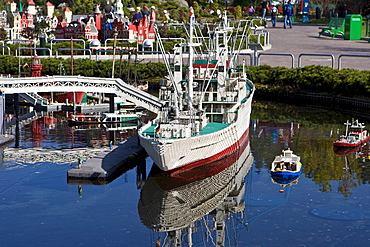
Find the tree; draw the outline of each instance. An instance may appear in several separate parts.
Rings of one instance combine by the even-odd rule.
[[[73,12],[77,14],[91,14],[95,5],[95,3],[94,1],[86,0],[73,0],[71,1],[76,2],[72,5],[68,5],[74,7],[70,7]]]
[[[6,30],[4,28],[0,28],[0,40],[4,40],[8,38]]]
[[[32,40],[36,37],[35,29],[30,27],[28,27],[24,29],[21,32],[21,36],[27,39]]]
[[[234,11],[235,16],[235,20],[236,18],[237,20],[242,18],[242,7],[239,5],[234,8],[235,12]]]
[[[34,29],[35,35],[39,36],[41,34],[45,34],[48,29],[49,31],[50,27],[47,21],[46,20],[42,20],[38,22],[35,22],[34,24],[35,28]]]

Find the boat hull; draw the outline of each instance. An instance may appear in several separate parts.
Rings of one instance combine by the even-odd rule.
[[[353,143],[344,142],[340,141],[340,140],[333,143],[333,146],[338,149],[344,149],[342,150],[348,149],[352,149],[357,148],[361,146],[370,141],[370,135],[368,138],[367,136],[364,140]]]
[[[253,92],[247,100],[240,105],[238,112],[237,120],[223,129],[212,133],[185,138],[173,139],[155,139],[142,135],[143,130],[149,127],[148,125],[143,127],[139,132],[140,144],[144,147],[148,154],[159,168],[164,171],[171,171],[172,174],[197,167],[205,163],[209,163],[223,158],[233,153],[248,140],[251,108]]]
[[[333,149],[335,154],[340,155],[347,155],[354,152],[359,149],[364,145],[366,144],[364,142],[364,144],[356,146],[357,147],[336,147],[335,145]]]
[[[58,102],[66,102],[79,104],[83,102],[84,97],[86,93],[84,92],[67,92],[65,93],[58,94],[55,96],[55,100]]]
[[[271,172],[271,176],[274,177],[275,177],[286,180],[290,180],[290,179],[298,177],[301,173],[301,169],[300,171],[295,171],[297,172],[291,171],[281,171]]]

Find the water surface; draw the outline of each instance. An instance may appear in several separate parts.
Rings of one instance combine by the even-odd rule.
[[[223,230],[225,246],[366,246],[370,244],[370,217],[369,172],[370,166],[365,154],[358,160],[356,152],[346,156],[336,155],[333,151],[332,143],[344,130],[346,120],[355,117],[370,127],[367,119],[314,108],[304,108],[266,102],[258,102],[253,108],[249,147],[251,152],[250,169],[246,169],[244,174],[236,172],[238,178],[233,180],[233,176],[225,175],[230,181],[219,187],[228,190],[228,184],[238,184],[240,199],[236,195],[236,191],[228,195],[228,199],[240,202],[240,208],[230,207],[225,215],[226,226]],[[4,161],[0,168],[0,218],[1,246],[153,246],[157,245],[164,246],[171,238],[171,234],[159,233],[147,228],[140,213],[141,190],[153,189],[153,182],[144,185],[137,182],[137,168],[130,170],[107,185],[83,185],[79,188],[77,184],[67,184],[67,171],[78,162],[71,161],[65,162],[58,160],[34,161],[24,157],[15,157],[7,154],[14,151],[14,145],[4,150]],[[107,147],[109,134],[106,130],[74,130],[68,127],[62,113],[52,115],[56,122],[43,120],[21,127],[20,149],[43,150],[66,149],[76,150],[87,147],[96,149]],[[283,188],[272,181],[269,172],[269,166],[273,159],[285,147],[289,147],[302,158],[303,172],[297,183]],[[215,219],[222,206],[227,205],[221,189],[218,194],[222,200],[214,205],[215,210],[191,224],[193,246],[217,246]],[[176,184],[175,188],[164,190],[163,194],[170,193],[181,203],[184,198],[181,193],[197,194],[197,190],[206,190],[209,185],[203,185],[213,179],[215,183],[221,183],[220,176],[215,175],[183,184]],[[190,233],[183,232],[181,237],[183,246],[188,246]],[[122,141],[134,133],[122,131],[117,134],[117,138]],[[147,159],[146,174],[151,170],[151,160]],[[231,162],[230,168],[241,163]],[[198,201],[195,207],[199,207],[204,201]],[[153,211],[153,217],[158,217],[158,212]],[[366,145],[361,151],[366,153]]]

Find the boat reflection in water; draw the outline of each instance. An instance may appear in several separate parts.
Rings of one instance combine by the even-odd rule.
[[[296,185],[298,183],[299,177],[299,176],[292,177],[288,178],[285,178],[273,176],[271,178],[272,182],[281,186],[282,186],[282,189],[279,190],[279,192],[283,193],[286,186]]]
[[[154,164],[147,180],[141,191],[138,209],[141,221],[147,228],[159,233],[155,244],[162,246],[179,246],[183,244],[191,245],[206,242],[215,246],[224,246],[225,242],[229,243],[235,241],[235,232],[236,228],[245,229],[244,209],[245,207],[243,198],[245,190],[244,178],[249,171],[254,160],[250,150],[249,137],[238,151],[225,158],[196,168],[188,171],[169,176],[169,174],[162,171]],[[228,230],[233,230],[229,237]]]

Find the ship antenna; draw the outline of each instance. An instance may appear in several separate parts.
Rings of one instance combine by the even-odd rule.
[[[346,131],[345,136],[348,136],[348,127],[350,124],[348,120],[347,121],[345,125],[346,125]]]

